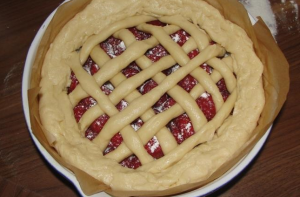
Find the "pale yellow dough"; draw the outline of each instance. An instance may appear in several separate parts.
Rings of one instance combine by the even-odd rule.
[[[216,9],[201,0],[95,0],[65,25],[52,44],[45,58],[42,70],[40,109],[40,115],[49,142],[67,162],[84,171],[109,186],[114,190],[138,190],[149,191],[162,190],[183,184],[204,181],[223,164],[231,159],[246,145],[264,106],[264,92],[262,86],[263,65],[255,54],[250,40],[243,29],[224,19]],[[145,50],[169,39],[166,35],[177,30],[180,25],[193,36],[181,49],[175,42],[166,47],[173,56],[161,58],[164,62],[151,65],[151,61],[143,56]],[[188,114],[197,133],[179,146],[165,126],[168,121],[184,112]],[[123,40],[127,48],[136,48],[139,53],[126,52],[129,56],[117,58],[111,61],[96,44],[113,34]],[[218,113],[213,120],[208,123],[194,101],[205,91],[212,94]],[[82,136],[84,131],[94,119],[105,112],[111,117],[97,138],[92,142]],[[150,108],[154,99],[167,91],[178,103],[166,111],[156,116]],[[73,108],[79,100],[89,95],[100,101],[87,112],[77,125],[74,117]],[[121,74],[113,74],[114,70],[122,67],[125,61],[129,63],[134,59],[145,72],[127,81]],[[159,141],[166,141],[161,146],[166,156],[156,161],[147,154],[143,146],[155,134]],[[126,30],[115,31],[129,26],[128,24],[152,33],[154,37],[138,44]],[[200,82],[189,94],[175,85],[186,73],[191,73]],[[103,157],[102,153],[112,136],[120,130],[125,142],[113,152]],[[148,77],[152,78],[161,85],[152,92],[142,96],[134,89]],[[99,65],[102,71],[91,77],[80,67],[89,54]],[[133,153],[139,157],[143,166],[135,170],[122,167],[118,162]],[[214,84],[223,77],[231,94],[225,104]],[[107,77],[118,90],[107,97],[95,90],[104,82]],[[71,68],[75,73],[81,84],[68,96],[66,90],[70,82],[69,78]],[[144,23],[156,18],[171,25],[153,31]],[[162,66],[172,66],[176,62],[183,67],[168,77],[161,74]],[[137,117],[141,117],[146,124],[136,133],[128,124]],[[216,70],[210,77],[201,69],[197,67],[200,63],[206,62]],[[114,106],[123,98],[131,104],[119,114]],[[201,53],[190,62],[186,53],[198,47]],[[224,54],[223,46],[231,55],[221,60],[214,57]],[[209,46],[209,37],[219,44]],[[187,20],[197,25],[185,26]],[[229,114],[234,106],[234,114]],[[81,47],[80,53],[74,52]],[[111,63],[116,67],[107,67]],[[193,37],[194,33],[201,36]],[[237,75],[237,81],[232,73]],[[154,124],[157,128],[152,128]]]

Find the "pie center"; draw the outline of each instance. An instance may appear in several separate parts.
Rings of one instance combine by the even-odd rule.
[[[198,65],[196,71],[200,74],[196,79],[195,73],[186,75],[177,83],[176,88],[184,91],[183,99],[178,96],[173,99],[174,91],[168,91],[162,94],[149,110],[130,123],[131,128],[136,132],[146,132],[149,125],[144,122],[155,118],[160,114],[166,114],[170,113],[173,115],[163,121],[167,123],[160,127],[160,131],[152,137],[143,145],[148,154],[154,159],[158,159],[162,157],[170,150],[169,146],[178,146],[187,139],[195,134],[194,121],[191,120],[190,115],[194,116],[193,111],[186,111],[178,110],[180,104],[185,102],[185,95],[193,95],[188,97],[193,100],[193,105],[188,107],[199,108],[195,111],[203,113],[202,122],[209,122],[214,118],[218,110],[213,97],[221,96],[224,103],[230,95],[224,78],[216,73],[214,67],[206,63]],[[177,72],[182,66],[178,63],[170,64],[172,58],[169,51],[161,44],[159,43],[152,47],[146,50],[143,57],[149,65],[148,67],[137,61],[132,61],[127,65],[117,74],[121,82],[117,82],[117,80],[108,80],[98,88],[108,97],[115,98],[119,93],[113,93],[120,90],[122,98],[114,107],[120,112],[127,108],[134,99],[140,96],[147,94],[157,87],[163,81],[157,76],[160,75],[163,79]],[[96,57],[95,52],[91,53],[85,62],[82,67],[89,75],[94,76],[101,68],[105,63],[120,56],[127,50],[127,43],[131,41],[136,42],[146,41],[155,36],[148,32],[144,31],[138,26],[123,29],[118,35],[114,34],[97,45],[93,50],[103,54]],[[72,71],[70,77],[71,82],[68,88],[68,93],[71,98],[78,101],[73,110],[76,121],[78,122],[85,137],[92,141],[99,135],[110,118],[109,114],[103,113],[96,110],[97,102],[92,96],[78,95],[77,87],[80,83],[75,73]],[[124,140],[121,132],[119,131],[111,137],[103,150],[103,155],[116,159],[122,166],[135,169],[143,165],[138,156],[130,151],[123,155],[113,154],[124,147]],[[179,46],[187,48],[191,39],[191,35],[186,31],[180,28],[168,35],[171,40]],[[214,74],[215,74],[212,80],[218,92],[210,92],[204,88],[201,89],[204,80]],[[169,24],[156,20],[145,23],[146,28],[158,27],[162,29],[169,26]],[[199,48],[188,50],[187,56],[191,60],[199,55]],[[131,84],[126,82],[129,78],[134,78],[142,80],[137,87],[126,87]],[[155,73],[146,77],[138,77],[138,75],[143,75],[147,68],[152,66],[155,67]],[[214,41],[210,41],[210,45],[214,45]],[[119,85],[124,81],[126,85]],[[127,93],[127,88],[132,92]],[[97,65],[97,61],[103,65]],[[193,117],[195,121],[198,118]]]

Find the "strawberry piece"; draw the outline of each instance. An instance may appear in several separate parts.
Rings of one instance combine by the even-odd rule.
[[[135,62],[132,62],[131,64],[126,67],[126,68],[122,70],[122,73],[128,78],[129,78],[135,75],[141,71],[141,70]]]
[[[163,71],[162,72],[167,76],[171,74],[180,68],[181,67],[177,64],[175,64],[175,65]]]
[[[109,58],[114,58],[121,54],[125,51],[126,47],[123,41],[119,39],[115,38],[111,36],[106,40],[104,42],[100,43],[100,47],[111,57]]]
[[[94,106],[97,102],[91,97],[89,97],[82,99],[74,108],[74,110],[73,108],[75,118],[77,122],[79,121],[82,116],[90,107]]]
[[[98,73],[99,68],[97,64],[95,63],[96,64],[92,64],[90,69],[91,75],[94,75],[97,71]]]
[[[153,48],[148,50],[145,55],[153,62],[156,62],[163,57],[169,55],[169,54],[165,48],[161,45],[160,44],[158,45]]]
[[[99,133],[102,129],[107,121],[108,121],[109,118],[110,117],[105,114],[102,115],[95,120],[90,126],[91,127],[89,127],[92,131],[97,132]]]
[[[176,103],[176,101],[167,94],[165,94],[152,106],[154,107],[152,107],[156,114],[159,113],[160,113],[168,109]]]
[[[167,24],[162,22],[158,20],[154,20],[154,21],[147,22],[147,24],[150,24],[156,26],[162,26],[162,27],[167,25]]]
[[[158,159],[164,156],[162,149],[156,137],[155,136],[150,140],[149,140],[147,144],[144,146],[147,151],[153,158]]]
[[[105,82],[107,83],[104,83],[101,87],[102,92],[106,94],[107,95],[108,95],[112,92],[114,88],[112,84],[109,82]]]
[[[86,131],[85,133],[85,137],[90,140],[93,140],[100,132],[103,128],[106,122],[107,122],[109,118],[110,117],[105,114],[102,115],[95,120]]]
[[[134,155],[133,155],[131,156],[130,156],[119,163],[122,165],[122,166],[133,169],[136,169],[141,166],[141,164],[138,158]]]
[[[182,29],[178,31],[170,35],[170,36],[178,45],[183,46],[184,43],[188,40],[190,36],[187,32]]]
[[[104,151],[103,154],[105,155],[114,150],[122,143],[123,139],[120,133],[118,133],[114,135],[110,141],[108,145]]]
[[[230,94],[230,93],[227,88],[226,85],[225,81],[223,78],[216,83],[218,84],[216,84],[219,89],[220,92],[222,96],[224,101],[226,101]]]
[[[88,57],[88,58],[83,66],[83,67],[90,75],[94,75],[99,69],[99,66],[93,61],[91,57]]]
[[[131,123],[132,128],[136,131],[140,128],[141,128],[144,123],[142,120],[143,119],[137,118],[136,120]]]
[[[71,71],[70,79],[71,81],[70,86],[68,88],[67,93],[70,94],[76,87],[79,83],[79,82],[76,77],[73,71]]]
[[[189,58],[192,59],[198,55],[199,54],[199,50],[197,49],[193,50],[192,51],[188,53]]]
[[[213,70],[213,68],[212,67],[205,63],[199,66],[201,67],[201,68],[205,70],[208,74],[212,74]]]
[[[128,106],[128,102],[124,101],[126,100],[121,100],[116,106],[116,108],[120,111],[121,111],[127,107]]]
[[[154,80],[150,79],[151,80],[148,80],[138,88],[138,89],[141,94],[145,94],[147,93],[158,85]]]
[[[151,37],[151,34],[147,33],[144,32],[139,30],[135,27],[130,28],[127,30],[131,31],[131,33],[135,36],[136,40],[142,41],[140,40],[145,40]]]
[[[197,80],[190,75],[188,74],[187,76],[180,81],[178,83],[179,87],[180,86],[188,92],[190,92],[193,87],[198,83]]]
[[[191,136],[195,133],[191,122],[187,114],[183,114],[174,119],[169,122],[168,126],[176,140],[178,144],[180,144],[185,140]]]
[[[79,105],[75,106],[73,110],[74,112],[74,116],[77,122],[79,122],[79,121],[84,113],[88,110],[87,109],[84,105]]]
[[[214,116],[215,116],[216,112],[215,104],[214,103],[211,95],[207,93],[203,93],[200,97],[196,99],[196,102],[206,117],[209,122]]]

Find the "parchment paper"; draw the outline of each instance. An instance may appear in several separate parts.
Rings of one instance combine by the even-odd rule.
[[[274,40],[268,28],[261,19],[253,26],[250,21],[247,12],[241,4],[235,0],[204,0],[219,10],[222,15],[227,19],[238,25],[244,29],[252,40],[257,54],[265,66],[263,76],[263,80],[265,92],[266,103],[257,127],[253,133],[253,135],[242,151],[237,153],[233,159],[226,163],[214,173],[208,180],[196,183],[183,185],[158,192],[135,192],[113,191],[105,185],[84,172],[65,162],[56,151],[48,142],[43,131],[43,127],[40,122],[39,112],[38,108],[39,100],[38,94],[39,90],[39,84],[41,77],[41,69],[45,55],[50,45],[63,26],[87,5],[92,0],[73,0],[59,7],[54,17],[47,28],[39,46],[34,64],[32,68],[31,79],[31,89],[28,90],[30,111],[31,128],[34,134],[39,141],[58,163],[73,171],[84,193],[89,195],[104,191],[112,195],[119,196],[155,196],[170,195],[188,191],[198,188],[218,178],[231,168],[246,155],[247,155],[260,138],[264,135],[278,114],[286,99],[289,87],[289,65],[281,51]]]

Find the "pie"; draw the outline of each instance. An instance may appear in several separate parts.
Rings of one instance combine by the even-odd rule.
[[[87,7],[66,24],[50,46],[43,64],[39,105],[41,121],[49,142],[66,162],[80,169],[114,190],[123,191],[159,191],[186,184],[205,180],[223,164],[233,158],[243,147],[249,141],[249,137],[256,126],[264,105],[264,91],[262,85],[263,65],[255,53],[251,41],[243,29],[227,20],[213,7],[203,0],[130,0],[126,1],[116,0],[93,0]]]

